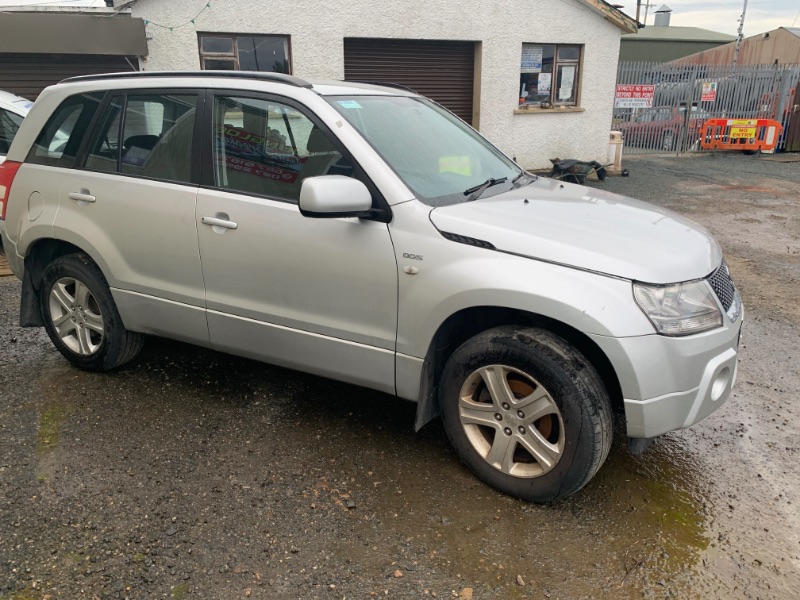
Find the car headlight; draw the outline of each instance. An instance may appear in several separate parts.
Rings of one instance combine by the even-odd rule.
[[[685,336],[713,329],[722,326],[722,316],[712,289],[704,279],[682,283],[660,286],[637,283],[633,283],[634,299],[653,324],[659,334],[670,336]]]

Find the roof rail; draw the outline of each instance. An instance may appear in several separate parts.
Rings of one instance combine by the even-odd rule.
[[[63,82],[93,81],[111,79],[132,79],[146,77],[180,78],[193,77],[219,77],[251,79],[276,82],[309,89],[313,87],[311,83],[299,77],[280,73],[269,72],[201,70],[203,71],[140,71],[76,76],[61,80]]]
[[[407,86],[395,83],[390,82],[386,82],[371,80],[344,80],[345,83],[349,82],[373,85],[392,88],[400,89],[411,92],[415,94],[419,94],[418,91]]]

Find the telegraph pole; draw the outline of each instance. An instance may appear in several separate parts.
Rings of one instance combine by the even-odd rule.
[[[733,58],[733,65],[736,66],[737,65],[740,48],[743,38],[743,30],[747,6],[748,0],[744,0],[744,5],[742,14],[739,21],[738,35]]]

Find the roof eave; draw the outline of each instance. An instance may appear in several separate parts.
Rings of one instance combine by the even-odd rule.
[[[590,6],[593,10],[601,15],[607,20],[618,27],[626,33],[635,33],[639,30],[640,25],[636,20],[622,12],[604,0],[581,0],[586,4]]]

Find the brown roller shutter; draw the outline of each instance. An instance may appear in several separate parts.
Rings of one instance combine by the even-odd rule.
[[[7,91],[34,101],[44,88],[72,76],[132,71],[132,65],[138,65],[138,58],[132,57],[128,60],[123,56],[72,55],[37,54],[0,54],[0,90]]]
[[[471,42],[379,39],[345,38],[344,46],[345,79],[353,81],[366,81],[392,83],[405,86],[440,103],[468,123],[472,123],[473,109],[475,45]]]

